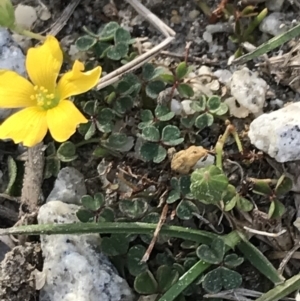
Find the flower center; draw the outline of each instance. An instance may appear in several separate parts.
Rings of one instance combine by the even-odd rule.
[[[38,106],[45,110],[48,110],[53,108],[57,106],[59,102],[60,99],[59,98],[54,95],[56,94],[51,93],[45,88],[42,86],[34,86],[35,94],[34,94],[30,96],[31,100],[36,100]]]

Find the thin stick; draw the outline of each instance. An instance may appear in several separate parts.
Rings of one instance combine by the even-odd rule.
[[[286,231],[286,229],[284,229],[277,233],[269,233],[264,231],[260,231],[255,229],[250,228],[246,226],[242,227],[249,232],[251,233],[260,235],[270,237],[278,237],[285,233]]]
[[[284,269],[287,264],[292,257],[295,252],[300,248],[300,241],[298,241],[291,250],[288,251],[286,255],[281,262],[279,268],[278,267],[278,272],[282,275]]]
[[[132,71],[137,69],[153,57],[157,55],[160,51],[162,49],[172,42],[171,41],[175,38],[173,37],[168,37],[158,45],[152,48],[152,49],[138,57],[132,61],[112,72],[101,78],[96,88],[98,90],[102,89],[107,86],[112,84],[121,78],[124,74],[124,73]]]
[[[141,261],[142,262],[147,262],[152,251],[157,240],[161,228],[165,222],[167,213],[168,211],[168,204],[165,204],[165,205],[162,211],[159,222],[158,223],[152,238],[151,242],[148,247]]]
[[[136,0],[126,0],[138,13],[146,19],[156,28],[163,34],[167,37],[174,36],[176,35],[176,32],[169,27],[163,22],[155,15],[138,1]]]

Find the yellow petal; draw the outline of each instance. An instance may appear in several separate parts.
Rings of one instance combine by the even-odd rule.
[[[36,104],[36,101],[30,99],[30,96],[35,93],[32,84],[24,78],[15,72],[11,71],[1,70],[0,73],[0,108],[19,108],[33,106]]]
[[[45,136],[47,132],[47,128],[46,111],[42,110],[37,107],[29,107],[31,108],[26,108],[14,114],[3,122],[0,126],[0,139],[12,139],[16,143],[22,142],[25,146],[30,147],[35,145],[42,141]]]
[[[58,75],[63,62],[63,54],[59,44],[55,37],[51,36],[47,36],[47,37],[43,44],[35,48],[29,48],[26,59],[26,68],[29,76],[34,85],[41,86],[48,89],[52,94],[55,88]]]
[[[47,111],[47,123],[51,134],[54,139],[59,142],[64,142],[68,140],[70,136],[74,134],[76,130],[76,128],[80,123],[84,123],[88,122],[88,121],[75,106],[70,100],[64,100],[59,103],[59,105],[54,108]]]
[[[99,79],[101,74],[102,68],[99,66],[91,70],[86,72],[81,72],[84,70],[84,66],[80,61],[75,61],[72,70],[64,74],[61,78],[58,84],[58,92],[61,99],[66,99],[72,96],[80,94],[86,92],[94,87],[97,83]]]

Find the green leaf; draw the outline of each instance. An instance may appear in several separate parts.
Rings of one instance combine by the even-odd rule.
[[[127,95],[131,94],[134,90],[135,88],[131,83],[124,80],[120,81],[119,81],[116,88],[116,92],[124,96]]]
[[[191,176],[189,175],[184,175],[179,178],[179,185],[181,193],[185,196],[190,196],[191,194],[190,186],[191,184]]]
[[[94,218],[94,214],[90,211],[85,209],[79,209],[76,213],[77,218],[83,223],[92,222]]]
[[[200,100],[202,101],[195,101],[191,102],[190,106],[192,110],[196,111],[197,112],[202,112],[206,110],[206,101],[204,95],[202,99]]]
[[[225,115],[228,111],[229,109],[227,104],[225,103],[221,103],[219,108],[215,113],[215,115],[220,116]]]
[[[187,200],[182,200],[176,208],[176,214],[179,219],[184,220],[189,220],[194,217],[193,213],[195,213],[199,214],[199,210],[196,205],[192,202]]]
[[[221,102],[220,97],[215,95],[214,95],[210,97],[209,98],[207,102],[207,107],[210,112],[213,113],[217,112],[220,108]]]
[[[15,182],[17,177],[17,165],[13,157],[9,156],[8,155],[7,163],[8,169],[8,173],[9,179],[5,193],[8,194],[10,193]]]
[[[159,76],[161,80],[169,84],[173,84],[175,81],[175,79],[173,75],[168,73],[164,73],[166,74],[162,74]]]
[[[124,96],[117,99],[114,105],[114,110],[118,113],[122,115],[126,113],[128,111],[132,109],[134,104],[131,96]]]
[[[250,243],[246,237],[241,233],[239,231],[239,234],[242,239],[242,240],[237,246],[244,256],[244,258],[248,260],[255,268],[271,281],[276,285],[277,285],[285,280],[283,276],[279,274],[279,273],[275,268],[271,262],[265,257],[261,251],[257,249],[254,245]]]
[[[98,58],[104,58],[106,55],[108,50],[111,46],[111,44],[110,43],[102,42],[97,42],[94,46],[94,52]]]
[[[183,83],[182,83],[178,85],[177,89],[181,97],[185,98],[189,98],[193,96],[194,96],[194,92],[192,88],[192,87],[187,84]]]
[[[268,217],[271,218],[276,218],[280,217],[284,214],[286,210],[285,207],[279,200],[276,199],[272,201],[269,210]]]
[[[125,235],[121,234],[113,234],[109,237],[102,237],[101,242],[101,251],[105,254],[109,256],[114,256],[126,254],[128,250],[129,244],[128,239]]]
[[[175,113],[171,111],[170,111],[168,107],[164,105],[157,105],[157,107],[155,109],[155,116],[156,116],[158,120],[163,121],[168,121],[172,119],[175,115]]]
[[[158,163],[162,162],[165,158],[167,154],[166,150],[161,146],[155,143],[149,142],[147,142],[143,144],[140,150],[141,155],[144,160],[149,161],[153,160],[154,163]]]
[[[99,131],[103,132],[104,133],[110,133],[112,130],[114,125],[113,122],[112,122],[115,117],[114,113],[113,112],[110,108],[103,108],[98,114],[96,121],[96,125]]]
[[[239,196],[236,201],[236,207],[242,211],[247,212],[251,211],[253,209],[253,205],[250,201],[243,197]]]
[[[195,123],[196,117],[195,115],[191,115],[189,116],[181,117],[180,121],[181,123],[184,127],[189,129],[193,127],[194,123]]]
[[[97,39],[88,35],[85,35],[80,37],[76,40],[75,45],[79,51],[87,51],[93,47],[97,42]]]
[[[83,109],[83,111],[87,114],[91,116],[93,116],[95,114],[97,107],[97,102],[95,101],[88,101],[84,104]]]
[[[57,156],[60,161],[65,162],[69,162],[75,160],[78,156],[76,153],[76,147],[72,142],[68,141],[63,143],[62,143],[59,147],[57,151]]]
[[[121,27],[119,27],[115,32],[114,36],[115,44],[120,43],[118,42],[123,42],[129,44],[131,39],[131,36],[129,32],[128,31]]]
[[[175,72],[177,80],[181,80],[182,79],[186,76],[188,72],[188,68],[186,62],[183,62],[179,63],[176,69],[176,72]]]
[[[158,285],[152,273],[148,270],[146,270],[138,275],[135,279],[134,282],[134,288],[137,293],[142,294],[148,295],[156,293],[158,289]]]
[[[154,73],[155,68],[152,64],[148,63],[147,63],[143,65],[142,72],[143,78],[148,81],[151,79]]]
[[[96,130],[96,126],[94,122],[89,122],[88,125],[89,123],[89,127],[84,136],[84,139],[87,140],[88,140],[95,134]]]
[[[109,41],[114,39],[114,35],[116,31],[119,27],[119,24],[116,22],[109,22],[109,23],[105,25],[103,29],[98,33],[100,42],[101,41]]]
[[[283,195],[291,191],[293,184],[291,179],[285,176],[282,176],[278,181],[276,186],[275,189],[275,193],[278,197],[279,196]]]
[[[163,265],[159,267],[156,273],[156,278],[158,283],[159,291],[159,292],[163,293],[167,291],[171,286],[177,282],[179,278],[179,274],[178,271],[171,267],[166,265]]]
[[[45,164],[44,179],[47,179],[51,177],[52,176],[57,177],[58,174],[61,168],[61,164],[60,160],[56,157],[50,157],[45,159]]]
[[[158,129],[154,126],[147,126],[142,129],[142,138],[145,140],[152,142],[156,142],[160,141],[160,134]]]
[[[108,147],[118,151],[118,150],[122,150],[122,149],[128,142],[128,137],[125,135],[127,134],[119,133],[112,133],[109,137],[106,146]]]
[[[97,193],[94,198],[89,195],[86,195],[82,196],[81,201],[82,205],[87,209],[94,211],[98,210],[102,205],[103,207],[104,201],[104,197],[101,193]]]
[[[253,191],[253,192],[260,195],[264,195],[271,196],[273,193],[272,189],[270,188],[269,184],[262,180],[257,180],[254,182]]]
[[[123,42],[118,42],[120,43],[115,44],[115,46],[111,46],[110,49],[109,47],[106,54],[109,59],[117,61],[126,56],[129,50],[128,44],[127,44]]]
[[[115,218],[114,210],[113,209],[109,207],[106,207],[102,209],[101,212],[98,217],[99,217],[99,222],[114,222]]]
[[[148,204],[144,199],[136,198],[137,199],[129,200],[121,200],[119,203],[119,208],[122,213],[126,216],[133,219],[137,219],[140,218],[147,212],[148,208]]]
[[[220,264],[223,260],[223,258],[225,254],[225,244],[222,238],[217,238],[212,241],[211,246],[204,244],[201,245],[197,248],[196,253],[198,257],[199,258],[205,262],[212,264]]]
[[[164,127],[162,131],[162,138],[161,138],[164,144],[170,146],[174,146],[179,144],[183,142],[185,138],[181,138],[181,133],[178,127],[172,125],[168,125]]]
[[[169,204],[171,204],[175,202],[180,199],[181,195],[179,190],[171,190],[168,195],[166,202]]]
[[[228,254],[230,255],[226,255],[224,259],[224,265],[225,263],[226,267],[231,268],[235,268],[240,265],[244,262],[244,260],[241,256],[240,258],[237,254]]]
[[[129,249],[127,256],[127,263],[129,272],[132,276],[136,276],[141,273],[147,270],[147,263],[141,261],[143,257],[146,252],[146,248],[144,246],[140,245],[135,245]]]
[[[194,196],[200,201],[206,204],[209,203],[216,204],[220,202],[222,195],[227,188],[228,184],[228,180],[226,176],[221,169],[213,165],[201,168],[194,171],[191,176],[191,191]]]
[[[218,268],[212,271],[208,272],[204,278],[203,279],[203,287],[207,292],[212,293],[217,293],[222,290],[223,287],[225,290],[229,290],[237,288],[242,284],[242,276],[238,273],[234,271],[228,269],[224,267],[218,267]]]
[[[159,80],[154,80],[156,81],[152,81],[147,84],[145,89],[146,95],[152,99],[156,99],[158,97],[159,93],[165,89],[165,85],[163,81]]]
[[[214,117],[209,113],[203,113],[196,118],[195,122],[195,126],[201,130],[202,130],[207,127],[209,127],[213,124],[214,120]]]
[[[229,184],[226,191],[224,191],[222,198],[222,200],[224,204],[224,210],[227,212],[231,210],[235,207],[237,200],[238,197],[239,199],[239,196],[236,191],[236,189],[233,185]]]

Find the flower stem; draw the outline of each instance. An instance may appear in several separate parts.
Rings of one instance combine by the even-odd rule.
[[[45,40],[45,36],[35,33],[32,32],[28,30],[24,29],[21,27],[17,25],[15,25],[12,29],[15,33],[25,36],[29,37],[30,38],[38,40],[43,41]]]

